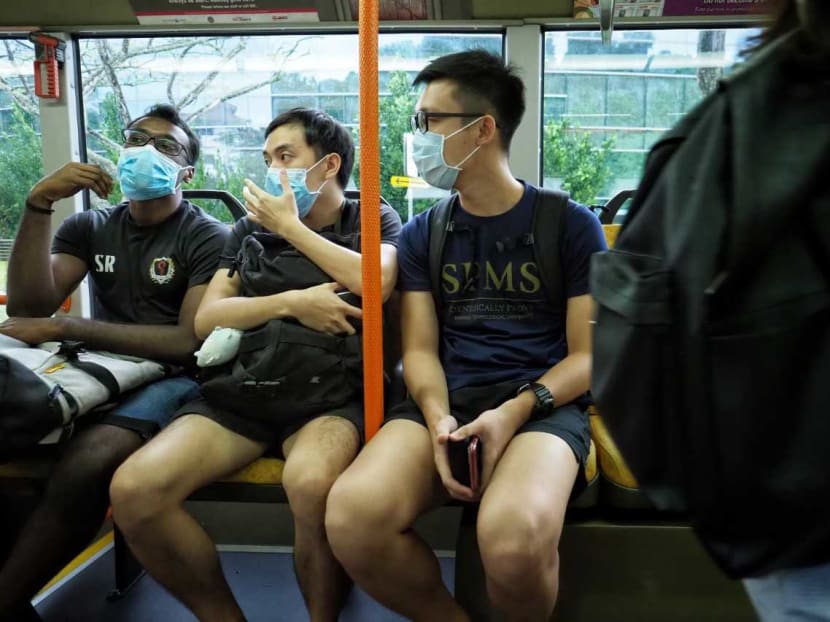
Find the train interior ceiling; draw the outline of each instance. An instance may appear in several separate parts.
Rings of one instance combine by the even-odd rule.
[[[439,26],[512,25],[530,23],[573,24],[573,0],[517,0],[513,2],[498,0],[380,0],[381,27],[396,27],[417,28],[432,25]],[[109,0],[105,2],[94,2],[90,0],[40,0],[36,2],[13,5],[5,4],[0,13],[0,27],[37,27],[45,29],[87,29],[91,27],[125,27],[138,34],[142,31],[130,0]],[[280,27],[352,26],[356,25],[358,0],[271,0],[264,5],[272,11],[284,10],[302,12],[305,17],[295,22],[282,22]],[[618,20],[622,25],[648,21],[653,25],[689,22],[689,17],[662,17],[623,17]],[[697,23],[710,22],[746,23],[754,19],[745,17],[725,19],[707,16],[691,18]],[[256,23],[239,23],[239,28],[263,27]],[[585,21],[579,19],[580,26],[586,27]],[[273,23],[264,27],[273,30]],[[621,8],[625,2],[617,2]]]
[[[612,446],[597,441],[592,487],[570,508],[562,542],[560,601],[552,619],[573,622],[754,621],[755,617],[740,584],[726,579],[703,552],[683,517],[657,513],[639,494]],[[277,479],[216,488],[189,501],[188,506],[218,544],[225,570],[250,620],[303,620],[306,613],[291,568],[292,520]],[[65,38],[240,35],[356,33],[358,0],[268,0],[268,9],[298,12],[306,17],[273,25],[255,23],[154,25],[140,24],[130,0],[43,0],[19,3],[5,0],[0,7],[0,38],[24,40],[29,30],[58,33]],[[550,77],[550,87],[530,84],[529,94],[539,96],[527,109],[532,120],[516,135],[535,148],[510,156],[524,177],[557,184],[565,177],[540,159],[566,157],[545,151],[547,115],[563,113],[583,122],[606,153],[613,179],[584,190],[584,202],[604,203],[619,191],[636,186],[637,171],[650,143],[680,115],[675,111],[657,115],[650,85],[631,97],[643,116],[627,125],[628,111],[616,112],[604,103],[605,125],[599,129],[591,119],[600,113],[575,109],[582,79],[588,72],[595,79],[597,67],[577,67]],[[38,595],[34,602],[44,622],[190,620],[186,611],[146,575],[116,598],[106,598],[115,587],[122,588],[136,575],[107,522],[93,545]],[[471,35],[493,33],[502,36],[509,57],[540,72],[545,60],[519,58],[519,54],[545,55],[549,50],[539,43],[527,45],[526,32],[512,48],[509,27],[532,27],[537,39],[553,38],[556,33],[600,31],[599,19],[573,20],[573,0],[381,0],[381,33],[430,33],[439,38],[455,30]],[[422,518],[416,528],[439,555],[445,581],[474,609],[486,611],[473,535],[473,510],[447,505]],[[0,465],[0,501],[7,510],[0,518],[0,528],[8,534],[23,519],[42,491],[43,471]],[[688,29],[746,32],[745,40],[762,24],[757,15],[719,17],[624,17],[615,19],[614,29],[642,32]],[[55,168],[70,155],[77,156],[78,130],[63,127],[80,112],[70,105],[68,110],[41,100],[39,104],[41,134],[59,136],[59,148],[44,148],[44,169]],[[349,621],[401,620],[356,589],[341,619]],[[694,66],[686,76],[668,72],[660,77],[679,103],[677,110],[686,112],[698,97],[671,85],[685,80],[693,86],[705,78]],[[390,198],[401,201],[403,215],[434,196],[407,192]],[[5,290],[5,265],[13,232],[0,234],[0,294]],[[609,70],[602,75],[606,98],[614,94],[617,75]],[[72,313],[83,313],[89,303],[78,293]],[[94,93],[87,92],[85,106],[99,105]],[[87,153],[104,153],[87,138]],[[271,92],[271,114],[282,95]],[[76,202],[74,210],[95,206]],[[636,75],[642,79],[652,62]],[[606,138],[612,127],[619,135]]]

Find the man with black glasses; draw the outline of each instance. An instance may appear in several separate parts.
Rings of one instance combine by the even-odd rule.
[[[171,105],[156,105],[123,130],[124,148],[118,162],[118,180],[126,200],[117,206],[74,214],[61,224],[50,245],[53,203],[87,189],[106,199],[115,183],[99,166],[72,162],[40,180],[29,193],[9,264],[7,321],[0,325],[0,333],[33,344],[49,341],[77,340],[92,348],[188,366],[199,343],[194,331],[194,316],[210,278],[215,271],[229,229],[182,198],[181,184],[191,181],[200,150],[199,140]],[[29,602],[37,590],[88,544],[102,523],[109,502],[108,489],[114,469],[169,420],[178,407],[198,395],[197,384],[186,375],[161,380],[131,394],[105,416],[92,420],[66,444],[41,502],[22,531],[0,571],[0,620],[20,622],[39,619]],[[61,303],[88,275],[94,304],[93,319],[51,317]]]
[[[587,288],[590,254],[606,248],[600,222],[588,209],[514,177],[508,163],[509,144],[524,112],[524,85],[513,69],[488,52],[476,50],[433,59],[414,79],[425,86],[413,116],[413,156],[419,175],[434,187],[456,191],[450,199],[411,219],[400,233],[398,287],[402,293],[403,368],[410,399],[390,409],[383,427],[333,486],[327,503],[326,529],[334,553],[358,585],[387,607],[412,620],[464,621],[469,619],[442,582],[438,560],[411,527],[418,516],[451,498],[480,504],[476,528],[490,601],[509,620],[548,620],[558,591],[558,544],[569,496],[584,485],[583,470],[590,442],[585,395],[589,387],[591,359],[590,326],[593,305]],[[536,229],[536,215],[541,209],[557,215],[549,228]],[[552,271],[543,248],[553,249],[560,269]],[[452,469],[450,459],[460,449],[461,469]],[[446,237],[442,247],[432,246],[442,233]]]

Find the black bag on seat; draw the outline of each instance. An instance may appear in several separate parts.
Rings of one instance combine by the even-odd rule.
[[[800,34],[785,37],[759,53],[652,148],[642,181],[613,250],[594,256],[590,287],[598,308],[593,337],[592,395],[643,490],[658,508],[687,513],[702,541],[719,565],[732,576],[745,576],[830,560],[830,190],[830,66],[809,56]]]
[[[60,411],[43,383],[30,369],[13,358],[0,355],[0,403],[3,407],[3,414],[0,418],[0,459],[7,454],[34,446],[54,429],[63,423]]]

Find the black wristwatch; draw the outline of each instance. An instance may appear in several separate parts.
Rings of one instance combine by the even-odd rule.
[[[517,392],[517,396],[527,390],[532,390],[536,398],[536,404],[531,414],[531,419],[539,419],[549,416],[553,411],[555,407],[555,401],[553,396],[549,389],[541,383],[536,382],[533,382],[522,385]]]

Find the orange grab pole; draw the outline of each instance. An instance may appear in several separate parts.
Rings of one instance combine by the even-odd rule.
[[[380,253],[380,179],[378,53],[379,9],[378,0],[359,0],[360,135],[361,228],[364,379],[364,406],[365,430],[367,442],[378,430],[383,419],[383,340]]]

